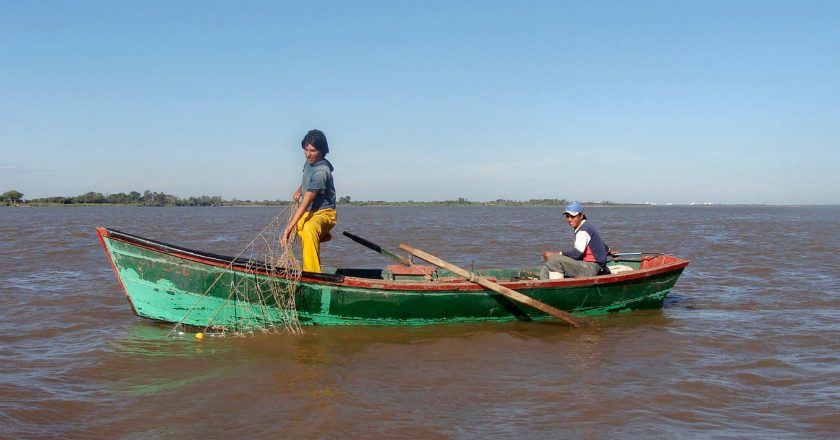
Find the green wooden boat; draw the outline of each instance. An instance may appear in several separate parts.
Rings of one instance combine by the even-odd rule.
[[[416,266],[408,268],[393,265],[378,269],[335,268],[318,273],[288,271],[257,260],[225,256],[185,248],[101,227],[96,231],[135,315],[154,320],[200,327],[230,330],[274,326],[288,320],[291,312],[301,325],[419,325],[458,322],[531,320],[554,319],[548,315],[432,266]],[[670,255],[644,256],[637,261],[622,261],[629,271],[596,277],[553,280],[530,280],[527,274],[537,272],[537,268],[489,269],[475,270],[477,274],[561,310],[577,315],[595,315],[630,310],[659,308],[689,262]],[[280,305],[282,300],[270,293],[278,286],[292,286],[294,311]]]

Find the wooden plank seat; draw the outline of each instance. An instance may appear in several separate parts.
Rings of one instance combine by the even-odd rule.
[[[433,276],[436,270],[435,266],[427,265],[420,265],[406,266],[396,264],[392,265],[388,265],[386,269],[391,272],[394,279],[401,277],[405,277],[409,276],[413,277],[422,276]]]

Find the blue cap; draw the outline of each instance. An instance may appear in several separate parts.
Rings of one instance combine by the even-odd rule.
[[[579,202],[575,201],[570,203],[569,203],[565,209],[564,214],[567,213],[573,216],[577,216],[579,214],[583,212],[583,207]]]

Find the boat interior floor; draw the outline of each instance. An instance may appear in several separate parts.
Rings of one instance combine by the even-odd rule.
[[[350,268],[322,268],[323,273],[332,273],[345,276],[377,280],[396,281],[423,281],[454,282],[465,281],[461,277],[451,272],[426,265],[415,265],[408,267],[397,265],[390,265],[384,268],[378,269]],[[505,281],[538,280],[540,267],[527,267],[526,268],[490,269],[473,269],[475,274],[494,281]],[[626,263],[621,264],[607,263],[612,273],[618,273],[635,270],[639,268],[638,264],[630,264]]]

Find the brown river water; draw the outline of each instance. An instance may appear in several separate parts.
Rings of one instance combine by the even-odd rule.
[[[305,328],[304,335],[266,335],[198,341],[166,337],[171,327],[134,317],[93,229],[102,226],[196,249],[235,256],[279,213],[278,208],[152,208],[118,207],[0,208],[0,437],[9,438],[681,438],[836,438],[840,423],[840,207],[683,207],[593,208],[587,213],[610,245],[623,251],[668,252],[692,261],[661,309],[600,317],[597,329],[576,330],[550,322],[439,325],[422,327]],[[465,267],[537,266],[542,251],[567,248],[572,238],[558,208],[340,207],[336,238],[322,247],[323,265],[377,268],[392,262],[340,235],[345,229],[395,251],[402,241]]]

